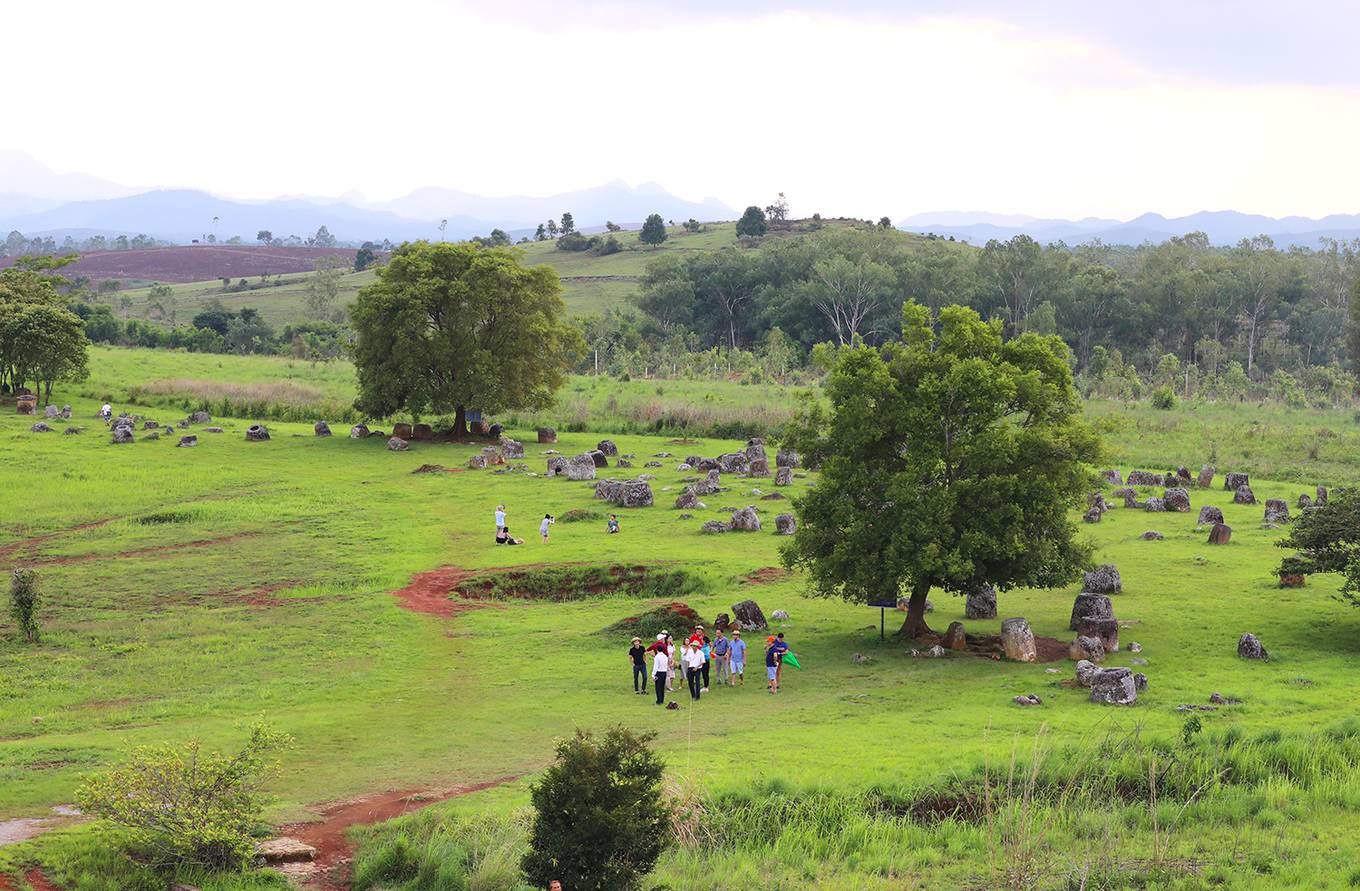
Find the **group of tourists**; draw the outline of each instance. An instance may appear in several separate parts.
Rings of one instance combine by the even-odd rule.
[[[677,643],[668,631],[658,633],[655,641],[644,647],[641,638],[633,637],[629,653],[635,695],[646,695],[649,676],[647,659],[651,657],[650,674],[657,705],[665,705],[667,692],[673,692],[677,674],[682,677],[693,701],[697,702],[709,689],[711,679],[719,686],[744,686],[747,645],[739,629],[733,629],[729,637],[723,629],[717,629],[711,639],[702,625],[696,625],[692,634],[681,643]],[[783,664],[787,657],[796,666],[782,631],[765,639],[765,661],[768,692],[772,695],[779,691]]]
[[[523,545],[525,540],[515,538],[511,534],[506,521],[507,515],[505,505],[501,504],[496,507],[495,514],[495,522],[496,528],[495,543],[503,545]],[[545,514],[539,525],[541,539],[544,544],[549,543],[550,530],[556,521],[552,514]],[[610,514],[607,524],[607,533],[616,534],[620,532],[620,524],[615,514]]]

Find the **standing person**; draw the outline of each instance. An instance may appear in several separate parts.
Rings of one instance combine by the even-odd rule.
[[[685,658],[687,669],[688,685],[692,699],[695,703],[700,700],[702,688],[700,687],[703,661],[702,646],[698,641],[691,640]]]
[[[640,638],[634,636],[629,654],[633,672],[633,682],[636,694],[645,695],[647,691],[647,677],[646,656],[647,650],[642,647]]]
[[[775,640],[774,636],[768,636],[766,641],[765,658],[765,664],[767,671],[767,690],[772,695],[777,692],[778,684],[778,673],[779,655],[775,645]]]
[[[666,692],[668,688],[667,683],[668,675],[671,669],[669,657],[664,646],[655,651],[653,658],[653,680],[655,692],[655,703],[659,706],[664,704]]]
[[[555,518],[550,514],[546,514],[540,525],[540,532],[542,537],[542,541],[545,545],[549,540],[549,527],[555,523]]]
[[[504,504],[499,504],[496,509],[495,516],[496,531],[499,532],[506,527],[506,513]]]
[[[677,670],[678,655],[677,648],[674,640],[667,631],[665,634],[665,644],[668,657],[667,690],[673,691],[674,676]]]
[[[112,413],[112,405],[106,402],[102,406],[100,412],[100,416],[107,425],[111,421]]]
[[[717,684],[721,686],[729,682],[730,674],[729,662],[730,654],[730,641],[726,638],[723,630],[720,628],[715,631],[715,637],[711,644],[710,650],[712,660],[716,665],[716,676]]]
[[[776,688],[779,686],[778,682],[782,680],[782,669],[784,657],[789,651],[789,646],[785,640],[783,632],[778,632],[775,638],[774,645],[777,653]]]
[[[747,646],[745,641],[741,639],[740,630],[736,629],[733,633],[729,648],[731,662],[729,676],[729,685],[734,685],[738,682],[744,686],[744,668]]]

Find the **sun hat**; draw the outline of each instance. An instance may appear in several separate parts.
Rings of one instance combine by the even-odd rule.
[[[771,636],[767,636],[767,643],[771,643],[775,641],[775,638],[772,634]]]
[[[656,634],[656,641],[662,641],[665,639],[666,635],[664,632]]]
[[[741,633],[739,629],[734,629],[731,633],[735,636],[740,636],[740,632]]]
[[[631,639],[633,643],[640,643],[641,641],[640,637],[635,637]]]

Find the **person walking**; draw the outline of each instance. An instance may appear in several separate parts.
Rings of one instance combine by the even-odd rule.
[[[540,531],[543,543],[546,544],[549,540],[549,529],[555,522],[555,518],[550,514],[545,514],[540,526]]]
[[[746,656],[747,644],[741,637],[740,629],[735,629],[729,646],[730,658],[729,685],[734,685],[739,682],[744,687],[744,667]]]
[[[789,652],[789,646],[785,640],[783,632],[778,632],[775,638],[774,645],[777,655],[776,680],[776,690],[782,680],[782,669],[785,655]]]
[[[766,641],[765,664],[767,671],[767,690],[772,695],[777,692],[778,684],[778,674],[779,654],[775,646],[775,640],[774,636],[768,636]]]
[[[701,686],[702,668],[703,662],[702,645],[697,641],[692,640],[689,644],[688,651],[685,656],[687,668],[688,685],[692,700],[696,702],[700,700],[702,690]]]
[[[653,658],[653,680],[655,692],[655,704],[659,706],[664,704],[667,688],[667,680],[670,669],[670,661],[664,646],[655,651]]]
[[[647,691],[647,677],[646,656],[647,650],[642,647],[640,638],[634,636],[629,653],[633,674],[633,682],[636,694],[645,695]]]
[[[729,663],[730,651],[730,642],[726,637],[722,629],[716,629],[715,637],[710,646],[711,659],[715,663],[716,673],[716,681],[719,686],[729,683],[730,675]]]
[[[500,504],[496,507],[495,516],[496,531],[499,532],[506,527],[506,512],[504,504]]]

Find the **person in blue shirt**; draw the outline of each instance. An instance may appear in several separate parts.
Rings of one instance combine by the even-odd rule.
[[[742,640],[739,629],[733,631],[729,647],[730,655],[729,685],[734,685],[738,682],[744,686],[744,668],[747,646],[744,640]]]
[[[774,643],[774,648],[777,654],[776,677],[775,689],[778,689],[779,683],[782,678],[782,668],[784,655],[789,651],[789,646],[785,640],[783,632],[779,632],[776,636]]]
[[[730,648],[730,641],[726,638],[723,629],[717,629],[710,647],[712,661],[716,664],[716,680],[718,685],[730,684],[730,668],[729,664]]]
[[[608,519],[607,526],[607,534],[616,534],[620,532],[620,527],[619,522],[615,514],[611,514]]]

